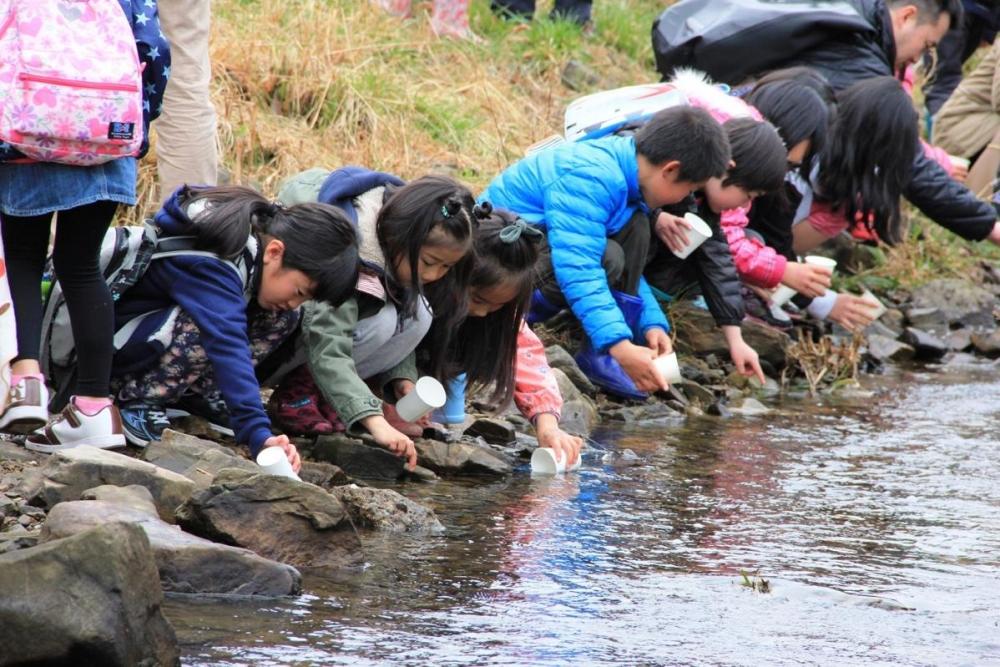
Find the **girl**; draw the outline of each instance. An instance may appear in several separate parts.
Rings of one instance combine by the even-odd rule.
[[[349,221],[334,207],[310,203],[286,208],[270,202],[252,190],[243,187],[183,188],[174,193],[154,219],[162,237],[193,236],[199,253],[180,252],[175,256],[154,260],[138,283],[126,292],[116,306],[117,326],[132,333],[115,358],[116,384],[127,440],[141,447],[159,438],[166,423],[166,407],[200,403],[218,413],[207,415],[231,426],[238,443],[248,445],[254,457],[263,446],[282,446],[296,471],[300,458],[286,436],[272,435],[253,367],[293,332],[299,322],[299,307],[308,300],[338,305],[348,298],[357,279],[359,262],[356,235]]]
[[[509,212],[494,209],[489,216],[480,221],[475,237],[476,264],[470,282],[468,316],[457,331],[451,353],[451,373],[466,372],[469,387],[490,390],[489,402],[505,406],[512,398],[522,414],[534,424],[539,446],[551,448],[569,464],[576,462],[582,443],[581,439],[566,433],[558,427],[562,400],[557,383],[547,364],[543,345],[524,320],[530,304],[541,232]],[[488,212],[489,204],[482,204]]]
[[[63,412],[26,442],[28,447],[42,452],[85,444],[100,447],[117,447],[125,444],[117,410],[108,396],[112,358],[113,308],[110,293],[99,268],[99,254],[102,241],[120,203],[131,206],[136,204],[136,157],[124,157],[92,167],[27,161],[18,152],[0,142],[0,167],[0,215],[16,329],[18,355],[11,365],[12,376],[6,409],[0,417],[0,429],[28,432],[48,421],[48,392],[39,365],[42,313],[40,288],[54,213],[58,212],[52,262],[63,287],[79,358],[76,393]],[[143,68],[144,138],[160,107],[169,63],[169,48],[159,30],[155,0],[119,0],[130,22]],[[148,144],[144,142],[139,156],[143,155]]]
[[[298,366],[276,389],[268,406],[278,422],[293,433],[329,433],[336,428],[365,429],[379,444],[406,458],[411,469],[417,462],[412,440],[388,420],[397,421],[394,409],[383,404],[376,394],[399,398],[413,390],[416,373],[413,353],[435,316],[442,324],[427,371],[441,378],[451,336],[466,313],[468,281],[472,265],[472,238],[476,212],[470,191],[447,177],[426,176],[404,185],[393,176],[351,166],[331,173],[314,169],[293,178],[278,195],[284,202],[316,199],[341,206],[356,220],[363,263],[362,273],[351,297],[339,308],[315,304],[307,306],[302,329],[302,352],[287,366]],[[424,289],[433,283],[433,295]]]
[[[464,39],[478,43],[484,41],[472,31],[469,26],[469,8],[470,0],[434,0],[431,21],[432,30],[436,35]],[[411,0],[372,0],[375,4],[391,14],[402,17],[409,17],[411,10]]]

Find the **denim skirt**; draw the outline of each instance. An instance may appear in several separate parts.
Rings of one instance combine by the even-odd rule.
[[[76,166],[44,162],[18,164],[6,162],[0,163],[0,214],[19,217],[29,217],[83,206],[99,201],[112,201],[131,206],[136,204],[137,160],[132,157],[124,157],[96,166]]]

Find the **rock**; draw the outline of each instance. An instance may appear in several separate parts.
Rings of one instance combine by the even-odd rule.
[[[897,338],[902,334],[903,328],[894,329],[886,325],[880,320],[876,320],[869,325],[864,331],[865,336],[880,335],[889,338]]]
[[[259,469],[256,463],[236,454],[234,450],[219,444],[200,438],[168,429],[161,441],[152,441],[143,454],[144,460],[182,475],[195,482],[196,488],[205,488],[210,484],[218,472],[226,468],[236,468],[256,473]]]
[[[896,308],[888,308],[886,312],[879,318],[878,322],[893,332],[890,337],[895,338],[900,335],[905,327],[905,316],[903,312]]]
[[[95,500],[107,502],[117,507],[129,508],[147,514],[157,515],[157,509],[151,494],[146,487],[135,485],[123,487],[105,485],[85,490],[81,496],[82,500]]]
[[[298,594],[301,590],[301,576],[293,567],[264,558],[246,549],[215,543],[184,532],[177,527],[163,522],[155,513],[123,505],[104,500],[62,502],[51,510],[42,532],[44,540],[68,537],[97,526],[115,522],[136,524],[145,531],[152,549],[162,586],[165,591],[191,594],[281,596]]]
[[[949,333],[944,340],[950,350],[955,351],[965,351],[972,347],[972,332],[967,329],[957,329]]]
[[[447,443],[417,438],[414,442],[417,450],[419,463],[437,473],[448,475],[476,475],[503,476],[512,473],[512,467],[492,450],[465,439]]]
[[[970,335],[971,343],[977,353],[990,358],[995,358],[1000,357],[1000,328],[987,334],[975,333]]]
[[[948,324],[961,324],[967,327],[995,327],[993,312],[997,300],[990,291],[969,281],[961,279],[936,279],[912,290],[911,301],[914,308],[938,308]],[[924,328],[914,323],[919,328]]]
[[[75,536],[0,555],[0,624],[0,655],[4,664],[94,665],[132,667],[138,665],[180,665],[175,633],[161,612],[162,591],[149,541],[139,526],[117,523],[98,527]]]
[[[688,401],[694,402],[699,404],[703,407],[709,406],[716,401],[715,393],[695,382],[686,380],[683,380],[673,385]]]
[[[706,409],[706,413],[710,415],[724,418],[728,418],[732,417],[732,413],[725,404],[720,401],[713,401]]]
[[[510,424],[498,419],[488,418],[478,418],[464,431],[464,435],[472,437],[481,437],[486,443],[494,445],[508,445],[514,442],[516,439],[515,429]]]
[[[196,487],[190,479],[164,468],[120,454],[88,446],[80,446],[53,454],[44,465],[26,475],[20,491],[29,504],[41,504],[50,508],[61,502],[79,499],[86,490],[105,484],[117,486],[128,486],[134,484],[146,487],[151,493],[161,518],[172,523],[176,508],[191,496]]]
[[[433,511],[389,489],[363,488],[356,485],[339,486],[331,493],[341,501],[350,514],[355,526],[391,532],[432,533],[444,532],[444,528]]]
[[[303,461],[299,475],[302,481],[318,486],[328,491],[340,486],[350,483],[350,479],[342,469],[330,463],[310,461]]]
[[[0,461],[7,461],[28,462],[32,461],[39,462],[45,459],[46,455],[36,453],[12,442],[4,440],[0,440]]]
[[[912,327],[908,327],[904,332],[901,338],[902,342],[907,344],[914,348],[915,354],[915,358],[919,360],[936,360],[941,358],[948,352],[948,348],[947,344],[936,336]]]
[[[947,318],[943,312],[937,308],[913,307],[906,311],[906,321],[909,326],[922,330],[937,332],[946,332],[950,326]]]
[[[561,81],[563,85],[573,91],[580,92],[590,87],[597,85],[600,81],[600,76],[595,70],[577,60],[569,60],[566,64],[561,75]]]
[[[396,480],[403,474],[406,461],[385,449],[374,444],[370,445],[342,434],[319,436],[312,450],[312,456],[319,460],[331,463],[339,467],[349,476],[367,479]]]
[[[40,533],[36,531],[32,533],[19,531],[18,533],[0,533],[0,554],[6,553],[35,546],[40,542]],[[1,634],[3,629],[0,629]]]
[[[591,399],[583,394],[561,370],[553,367],[552,372],[556,379],[563,399],[563,405],[561,414],[562,418],[560,424],[563,429],[569,432],[585,435],[589,435],[598,421],[597,407]]]
[[[868,337],[867,348],[867,353],[871,358],[880,363],[890,362],[899,362],[913,359],[916,351],[910,346],[891,338],[875,334]]]
[[[630,424],[635,422],[678,418],[680,414],[673,408],[665,403],[658,401],[650,401],[643,404],[635,405],[619,406],[603,411],[602,415],[605,420],[622,422]],[[682,411],[685,407],[679,406]]]
[[[736,401],[728,407],[732,413],[745,416],[755,416],[769,413],[772,410],[753,397],[746,397]]]
[[[10,516],[16,516],[20,511],[20,503],[18,503],[4,494],[0,494],[0,519]]]
[[[545,348],[546,356],[550,367],[562,371],[576,387],[579,391],[588,396],[593,396],[597,394],[597,389],[579,367],[571,355],[562,347],[558,345],[552,345]]]
[[[729,358],[728,347],[722,331],[718,328],[709,312],[681,302],[671,312],[677,332],[677,346],[682,352],[687,351],[699,355],[715,354],[722,358]],[[760,358],[772,366],[775,371],[780,371],[786,364],[786,350],[793,343],[787,334],[767,325],[751,321],[744,321],[741,325],[744,341],[758,352]]]
[[[408,477],[423,482],[435,482],[439,480],[439,478],[436,473],[429,469],[419,465],[418,465],[412,471],[407,469],[406,473]]]
[[[282,477],[233,469],[222,470],[209,488],[197,491],[178,511],[178,521],[185,530],[207,539],[249,549],[264,557],[301,567],[337,568],[360,565],[362,561],[361,544],[347,511],[339,500],[318,487]]]

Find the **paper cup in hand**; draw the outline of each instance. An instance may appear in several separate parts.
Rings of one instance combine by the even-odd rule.
[[[551,448],[545,447],[539,447],[534,450],[531,460],[531,466],[532,474],[543,475],[552,475],[577,470],[581,464],[581,457],[578,455],[576,462],[567,469],[565,461],[561,456],[557,457],[555,453]]]
[[[788,302],[791,298],[797,294],[797,291],[786,285],[780,284],[771,296],[771,301],[773,305],[779,307]]]
[[[686,213],[683,219],[691,226],[686,232],[688,242],[680,252],[673,251],[678,258],[685,259],[703,243],[713,235],[712,231],[708,224],[698,216],[691,213]]]
[[[832,274],[837,264],[836,260],[818,255],[811,255],[804,258],[804,264],[828,268]]]
[[[663,378],[671,385],[681,381],[683,379],[680,371],[676,353],[671,352],[660,356],[654,360],[654,364]]]
[[[949,160],[954,167],[958,168],[962,168],[966,170],[970,168],[971,164],[970,160],[959,156],[949,155]]]
[[[887,310],[886,306],[869,290],[865,289],[861,297],[864,301],[871,303],[873,307],[872,311],[873,319],[879,319]]]
[[[277,446],[270,446],[264,448],[258,455],[256,459],[257,463],[266,473],[298,480],[300,479],[293,469],[283,449]]]
[[[445,405],[447,398],[446,390],[437,380],[429,376],[425,376],[418,379],[413,390],[398,401],[395,406],[398,414],[404,421],[413,422],[418,420],[432,411]]]

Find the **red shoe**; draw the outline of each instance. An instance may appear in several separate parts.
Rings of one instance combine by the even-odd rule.
[[[268,411],[276,426],[288,435],[321,435],[335,432],[335,427],[319,410],[318,403],[323,399],[307,367],[303,365],[291,373],[273,393],[268,404]]]
[[[346,432],[346,427],[339,417],[337,413],[324,397],[320,394],[316,400],[318,409],[324,418],[332,424],[335,432]]]

